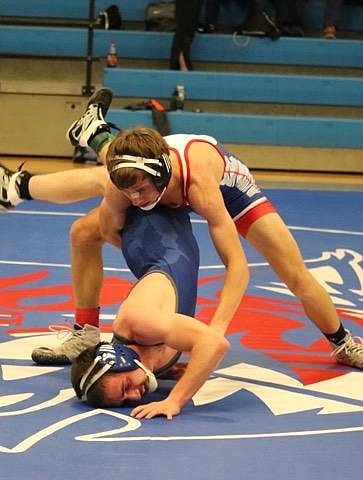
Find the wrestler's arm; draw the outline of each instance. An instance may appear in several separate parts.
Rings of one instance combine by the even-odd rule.
[[[158,314],[157,322],[151,315],[145,316],[140,324],[140,335],[137,334],[137,326],[133,323],[133,334],[139,343],[151,344],[158,340],[179,351],[190,352],[190,358],[184,374],[171,390],[167,398],[159,402],[154,402],[138,406],[132,410],[131,417],[149,419],[159,415],[164,415],[170,420],[175,415],[179,414],[182,408],[202,386],[216,367],[229,348],[229,342],[214,330],[204,324],[184,315],[174,314],[171,320],[170,315],[165,316]]]
[[[221,291],[219,304],[209,325],[224,334],[232,318],[240,303],[248,284],[249,278],[248,265],[235,225],[226,208],[219,188],[219,184],[213,175],[208,173],[204,170],[203,174],[198,168],[194,168],[193,173],[193,179],[189,191],[189,200],[193,210],[207,220],[210,234],[214,245],[226,269],[225,281]]]
[[[126,211],[130,203],[124,195],[113,185],[109,180],[106,186],[104,198],[100,206],[99,221],[101,234],[104,240],[113,245],[117,248],[121,248],[121,241],[120,232],[122,231],[125,221]]]

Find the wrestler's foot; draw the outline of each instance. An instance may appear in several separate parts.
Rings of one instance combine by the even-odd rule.
[[[21,178],[24,175],[28,173],[21,170],[22,164],[16,172],[11,170],[2,164],[0,162],[0,211],[5,212],[12,208],[21,202],[19,187]]]
[[[52,364],[57,365],[61,365],[70,364],[78,355],[89,347],[97,345],[100,341],[100,333],[99,328],[86,324],[83,328],[76,324],[75,324],[72,329],[63,331],[66,335],[66,337],[63,342],[53,348],[41,347],[36,348],[32,351],[31,358],[35,363],[48,365]]]
[[[67,132],[66,137],[73,146],[78,146],[85,147],[89,146],[89,142],[93,139],[95,135],[104,132],[110,132],[110,127],[107,123],[104,118],[106,115],[113,97],[113,93],[110,89],[102,88],[94,93],[90,98],[86,109],[82,116],[71,125]]]
[[[359,337],[353,337],[350,332],[346,329],[346,334],[344,338],[344,342],[338,346],[331,343],[331,345],[334,349],[332,354],[335,358],[337,363],[358,368],[363,370],[363,339]]]

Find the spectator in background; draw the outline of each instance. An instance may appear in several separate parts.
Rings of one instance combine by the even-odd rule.
[[[265,11],[265,0],[233,0],[240,8],[242,16],[246,9],[246,12],[244,22],[236,25],[238,35],[267,36],[273,39],[276,39],[281,35],[272,17]],[[198,33],[214,33],[218,28],[218,19],[220,11],[220,7],[222,3],[228,3],[221,0],[205,0],[205,23],[198,28]]]
[[[203,0],[176,0],[176,28],[171,48],[170,63],[170,70],[181,70],[185,71],[192,70],[192,66],[190,58],[190,50],[198,24],[198,20]]]
[[[275,0],[274,4],[276,11],[276,21],[282,35],[284,36],[303,37],[305,33],[303,27],[303,18],[304,0]]]
[[[343,0],[326,0],[326,4],[324,16],[324,28],[322,34],[323,38],[328,39],[336,39],[337,26],[339,22],[343,5]]]
[[[217,29],[218,20],[220,11],[220,0],[204,0],[205,10],[205,23],[198,27],[198,33],[214,33]]]

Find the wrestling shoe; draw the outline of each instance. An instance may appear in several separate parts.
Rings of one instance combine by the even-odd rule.
[[[66,137],[73,146],[87,147],[92,139],[95,135],[104,132],[110,132],[110,127],[107,123],[104,118],[106,115],[113,97],[113,93],[110,89],[102,88],[94,93],[90,98],[85,111],[82,116],[71,125],[67,132]]]
[[[21,170],[22,164],[19,168],[17,172],[11,170],[2,164],[0,162],[0,211],[7,211],[15,206],[21,202],[19,187],[21,178],[26,172]]]
[[[97,345],[100,341],[100,333],[99,328],[86,324],[83,328],[76,324],[70,330],[62,330],[59,332],[61,336],[64,335],[63,342],[53,348],[43,347],[35,348],[32,352],[31,357],[34,362],[38,364],[52,365],[62,365],[69,364],[82,352],[88,348]]]
[[[337,363],[358,368],[363,370],[363,339],[359,337],[353,337],[350,332],[347,330],[342,344],[338,346],[332,343],[331,344],[333,351],[331,355],[335,357]]]

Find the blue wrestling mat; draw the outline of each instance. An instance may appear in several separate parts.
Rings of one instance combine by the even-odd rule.
[[[33,347],[56,341],[56,334],[48,332],[48,324],[72,324],[74,307],[71,296],[68,233],[71,223],[96,203],[91,202],[55,207],[44,203],[28,202],[7,215],[1,215],[0,296],[0,477],[6,480],[21,480],[26,476],[38,480],[128,479],[159,480],[307,480],[335,480],[359,478],[362,474],[363,416],[363,372],[334,364],[327,341],[306,317],[301,306],[275,275],[263,259],[245,244],[251,272],[251,280],[247,293],[230,326],[228,336],[233,347],[218,369],[179,416],[168,422],[164,417],[143,422],[130,418],[130,408],[94,409],[77,401],[70,386],[69,367],[35,366],[29,357]],[[308,267],[329,292],[345,325],[355,335],[363,336],[363,192],[269,190],[268,193],[298,241]],[[207,224],[193,216],[193,227],[200,245],[201,261],[197,317],[206,322],[216,309],[224,271],[208,237]],[[111,247],[105,247],[105,281],[102,293],[102,331],[106,338],[110,336],[113,315],[134,281],[119,252]],[[170,384],[165,381],[152,399],[164,397]]]

